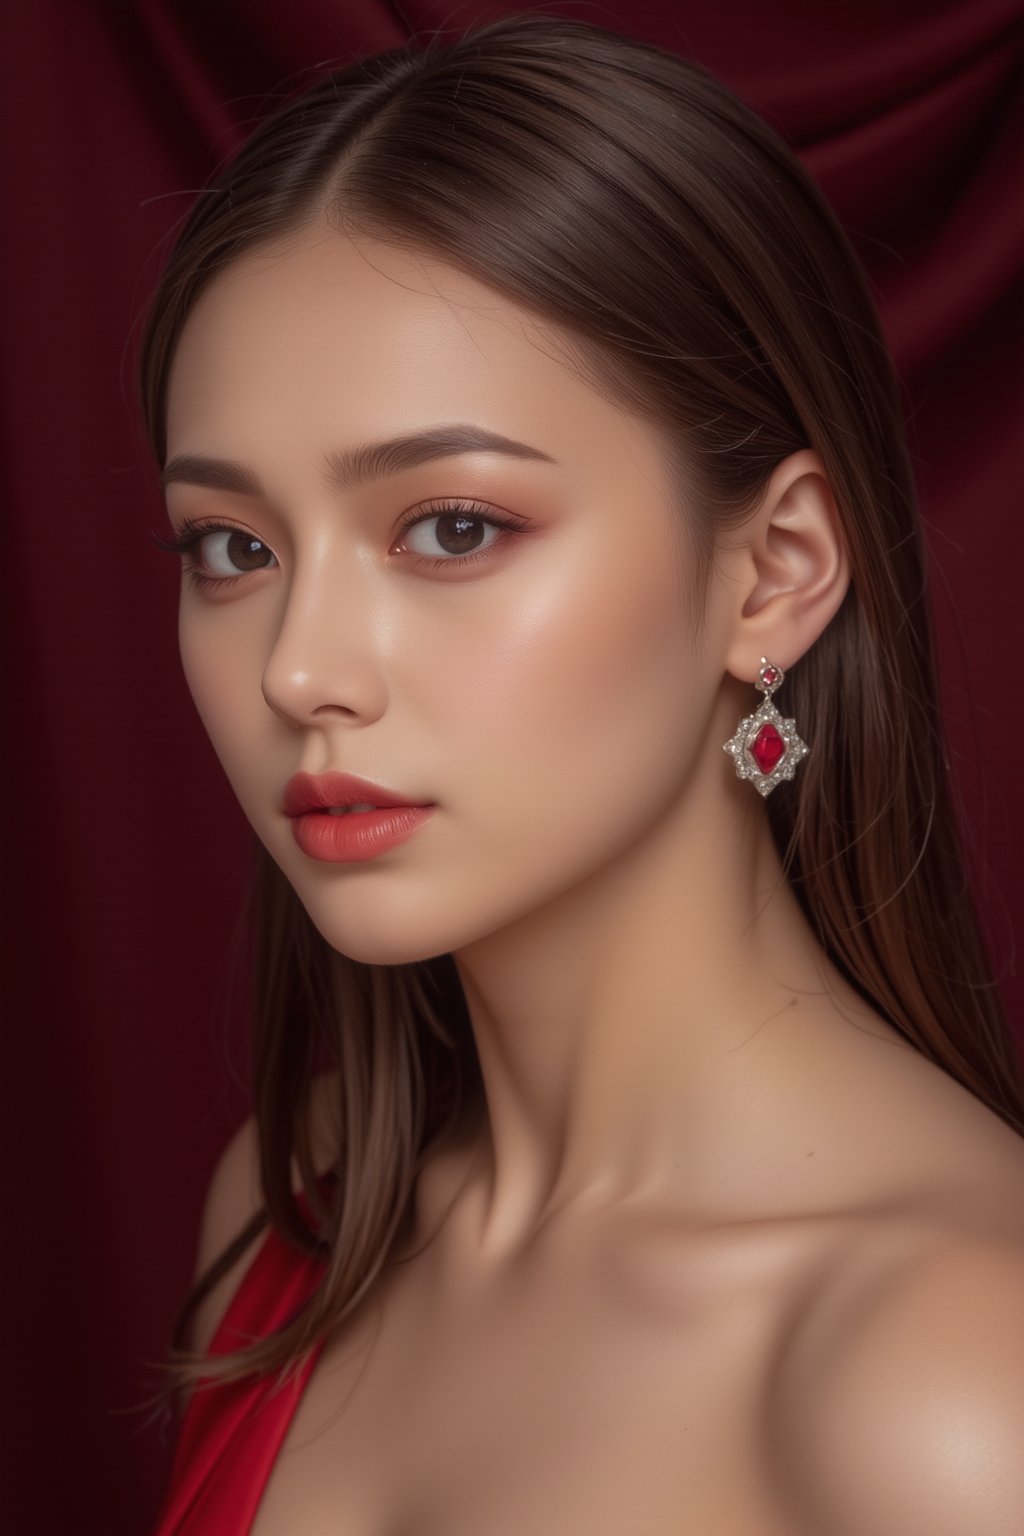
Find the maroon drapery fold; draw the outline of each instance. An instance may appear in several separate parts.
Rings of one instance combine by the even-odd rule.
[[[273,97],[329,66],[439,27],[466,26],[522,6],[338,0],[92,0],[9,0],[0,17],[3,377],[6,655],[5,1007],[5,1425],[0,1506],[12,1530],[142,1532],[161,1497],[173,1444],[132,1409],[156,1380],[139,1362],[160,1356],[170,1315],[190,1273],[201,1194],[215,1155],[243,1110],[241,1025],[227,960],[247,857],[248,829],[195,716],[180,674],[175,635],[177,569],[148,543],[164,515],[133,413],[128,362],[134,325],[156,272],[160,245],[210,171]],[[703,61],[785,133],[823,185],[869,268],[905,389],[926,530],[952,768],[964,802],[974,882],[1013,1019],[1024,1015],[1010,903],[1021,853],[1019,689],[1020,343],[1020,41],[1011,0],[715,0],[680,0],[672,7],[635,3],[546,7],[644,36]]]

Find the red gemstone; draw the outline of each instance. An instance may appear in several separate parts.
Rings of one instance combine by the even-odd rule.
[[[786,749],[786,744],[775,726],[767,721],[762,726],[750,750],[761,772],[767,775],[773,770],[783,756]]]
[[[775,683],[778,678],[778,673],[773,667],[766,667],[762,674],[762,681],[769,686]]]

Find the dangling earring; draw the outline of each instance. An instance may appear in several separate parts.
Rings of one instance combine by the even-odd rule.
[[[771,701],[771,696],[783,682],[785,673],[762,656],[758,679],[754,685],[766,695],[756,712],[741,721],[734,736],[723,745],[723,750],[733,756],[737,776],[751,781],[763,797],[767,796],[782,779],[793,779],[796,765],[810,750],[797,733],[794,719],[784,719]]]

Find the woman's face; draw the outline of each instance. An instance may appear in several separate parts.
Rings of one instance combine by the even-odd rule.
[[[706,728],[722,675],[712,616],[703,660],[695,654],[662,446],[652,431],[580,382],[559,346],[565,335],[446,263],[321,228],[239,260],[212,282],[189,317],[175,358],[169,394],[168,511],[176,533],[187,518],[218,527],[191,550],[201,585],[183,574],[179,632],[185,673],[199,712],[246,816],[329,943],[359,961],[396,964],[462,948],[529,915],[588,878],[614,880],[617,862],[679,801],[698,756],[718,754],[723,780],[731,766]],[[357,862],[317,859],[299,845],[282,797],[294,773],[352,772],[433,811],[407,839]],[[369,446],[413,434],[496,434],[530,450],[514,455],[487,449],[371,457]]]

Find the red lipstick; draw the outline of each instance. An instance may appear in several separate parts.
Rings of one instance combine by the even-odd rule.
[[[292,831],[298,845],[307,856],[326,862],[366,861],[402,842],[429,818],[433,804],[416,804],[399,794],[351,774],[332,772],[317,776],[299,772],[287,782],[281,809],[292,819]],[[374,809],[346,809],[355,806],[370,806]]]

